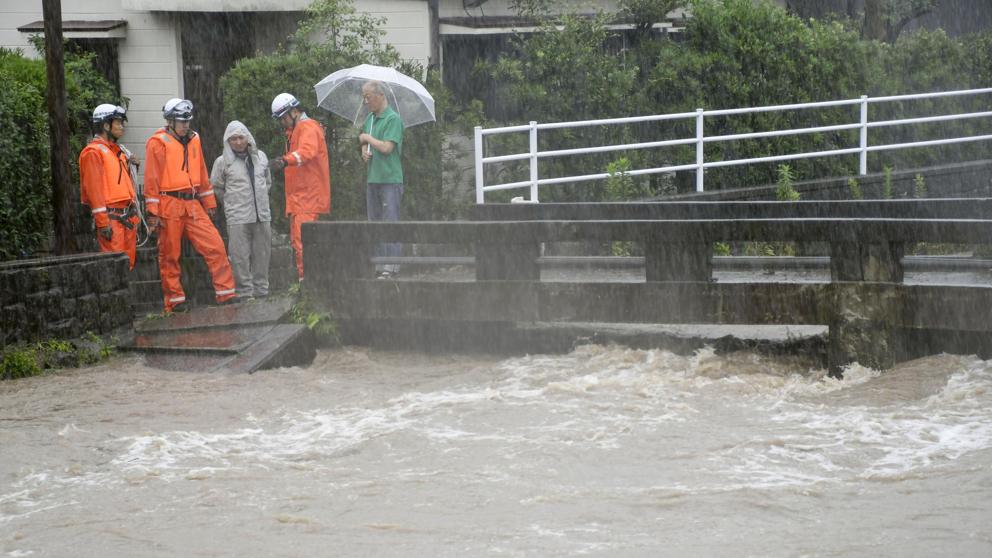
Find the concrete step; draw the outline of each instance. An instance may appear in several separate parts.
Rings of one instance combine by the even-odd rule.
[[[255,371],[280,367],[299,366],[311,363],[316,356],[315,341],[312,331],[304,325],[296,324],[281,324],[275,326],[257,341],[234,357],[218,366],[218,371],[254,373]]]
[[[279,323],[290,311],[293,300],[286,296],[274,296],[267,299],[250,301],[217,307],[193,308],[190,312],[137,320],[134,337],[121,345],[121,349],[143,353],[147,365],[161,369],[177,371],[214,371],[251,373],[261,369],[309,364],[315,356],[315,341],[312,333],[306,326]]]

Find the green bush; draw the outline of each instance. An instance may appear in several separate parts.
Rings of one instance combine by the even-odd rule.
[[[857,179],[852,177],[848,179],[847,183],[849,190],[851,198],[855,200],[860,200],[864,199],[863,191]]]
[[[40,375],[46,370],[84,366],[97,363],[110,357],[115,353],[115,348],[111,341],[102,338],[88,331],[79,339],[72,341],[57,339],[51,339],[29,344],[21,344],[5,347],[0,353],[0,380],[8,380]]]
[[[883,180],[881,194],[882,199],[892,199],[894,195],[893,184],[893,168],[886,165],[883,169]]]
[[[46,93],[47,81],[44,60],[26,58],[20,51],[0,48],[0,80],[5,86],[4,94],[0,97],[0,128],[6,132],[0,135],[0,217],[0,260],[11,259],[35,253],[53,230],[51,219],[51,181]],[[70,156],[71,184],[76,184],[72,202],[78,203],[78,154],[88,141],[90,115],[93,107],[102,102],[120,103],[111,85],[94,69],[92,56],[67,53],[65,60],[67,100],[70,134]]]
[[[789,165],[782,164],[778,166],[777,172],[778,176],[776,191],[776,199],[779,201],[798,201],[801,197],[800,193],[794,187],[795,174]]]
[[[0,137],[0,209],[0,259],[7,260],[32,252],[41,244],[51,229],[49,150],[47,131],[47,115],[45,107],[45,69],[43,64],[25,59],[17,52],[0,48],[0,82],[5,84],[4,94],[0,96],[0,128],[6,131]]]
[[[38,361],[38,356],[33,348],[29,347],[12,347],[5,350],[0,361],[0,380],[7,380],[23,378],[38,375],[42,373],[42,368]]]
[[[627,63],[607,44],[613,35],[608,28],[610,16],[603,14],[593,18],[570,15],[546,21],[537,33],[516,35],[510,43],[510,51],[492,63],[479,63],[474,71],[482,91],[493,91],[488,114],[498,120],[517,123],[524,119],[548,122],[617,117],[642,113],[635,102],[638,85],[636,66]],[[629,143],[635,138],[640,126],[595,126],[575,129],[541,131],[538,137],[540,150],[567,149],[614,143]],[[541,159],[541,177],[550,177],[572,174],[603,173],[616,157],[607,153],[602,154]],[[611,192],[594,183],[584,182],[576,184],[563,184],[541,189],[540,201],[600,201],[609,198]],[[491,184],[521,181],[529,178],[528,160],[499,166],[487,165],[486,183]],[[527,133],[493,136],[487,143],[490,155],[526,152],[530,147]],[[633,168],[642,168],[644,164],[642,152],[632,151],[623,154]],[[495,193],[487,198],[498,201],[521,195],[521,189]]]
[[[859,40],[857,33],[837,22],[804,21],[767,2],[746,0],[698,0],[692,4],[692,17],[687,21],[684,42],[667,42],[659,52],[645,89],[646,113],[690,112],[698,108],[719,109],[799,103],[858,97],[865,92],[870,76],[874,74],[876,45]],[[711,136],[856,122],[857,107],[832,108],[711,117],[705,120],[705,135]],[[857,145],[857,132],[840,132],[777,137],[707,144],[706,161],[740,159],[797,152],[829,150]],[[777,170],[774,163],[720,168],[707,171],[707,189],[775,183]],[[793,170],[801,176],[843,175],[857,170],[856,156],[795,160]],[[689,119],[672,128],[675,137],[694,137],[695,123]],[[694,146],[674,150],[678,164],[694,161]]]
[[[622,40],[606,27],[609,16],[587,19],[567,15],[546,25],[542,32],[515,37],[511,51],[494,62],[478,64],[477,72],[491,81],[479,86],[480,91],[495,91],[499,101],[488,105],[488,115],[500,124],[514,125],[531,120],[546,122],[690,112],[698,108],[719,109],[800,103],[986,86],[992,79],[992,33],[952,39],[941,30],[903,33],[894,44],[861,40],[857,22],[804,20],[765,0],[692,0],[683,31],[675,40],[643,33],[640,27]],[[852,123],[858,121],[859,106],[847,106],[705,118],[705,135],[711,136]],[[689,119],[638,126],[589,127],[540,133],[541,150],[695,137],[695,120]],[[705,160],[716,161],[856,147],[859,139],[857,130],[707,143]],[[871,153],[868,170],[878,172],[884,167],[913,168],[941,162],[980,159],[988,149],[987,141],[962,144]],[[986,95],[871,105],[869,119],[876,121],[921,115],[985,111]],[[987,123],[982,118],[952,123],[935,123],[873,129],[869,137],[873,145],[987,133]],[[776,183],[774,162],[709,169],[706,176],[707,190]],[[541,159],[541,177],[602,173],[617,154]],[[620,153],[637,169],[695,162],[695,145]],[[858,169],[857,154],[793,161],[795,174],[808,177],[854,175]],[[607,199],[610,191],[586,182],[542,189],[541,200],[581,201]],[[528,165],[524,162],[487,166],[487,184],[528,180]],[[489,144],[488,155],[527,152],[527,134],[496,136]],[[625,6],[656,7],[662,3],[626,1]],[[519,0],[515,3],[529,9],[541,1]],[[655,185],[648,196],[666,193]]]

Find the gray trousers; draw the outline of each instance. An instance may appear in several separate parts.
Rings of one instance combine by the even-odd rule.
[[[236,285],[236,292],[239,297],[267,296],[269,291],[269,270],[271,247],[271,224],[267,222],[258,222],[247,224],[228,224],[228,250]]]
[[[400,221],[400,209],[404,188],[403,183],[391,184],[374,184],[368,184],[367,191],[367,213],[369,221]],[[402,256],[402,243],[384,243],[376,246],[374,250],[374,256],[381,257],[385,256],[392,257]],[[377,271],[388,271],[393,274],[399,272],[399,264],[385,264],[377,266]]]

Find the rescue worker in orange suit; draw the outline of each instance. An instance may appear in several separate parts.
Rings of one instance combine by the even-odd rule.
[[[235,282],[223,241],[211,219],[215,215],[217,204],[210,182],[198,134],[189,130],[194,105],[188,100],[173,98],[162,107],[166,126],[155,132],[146,143],[144,192],[149,230],[158,232],[159,268],[166,312],[181,312],[189,309],[180,279],[181,273],[179,262],[182,237],[188,238],[196,251],[204,258],[212,277],[216,303],[221,304],[232,302],[235,296]]]
[[[95,136],[81,152],[79,158],[81,185],[81,203],[89,206],[95,223],[100,250],[104,252],[122,252],[128,255],[131,271],[134,267],[136,254],[137,228],[139,221],[136,192],[129,168],[129,153],[117,144],[125,132],[126,112],[124,108],[110,104],[101,104],[95,108],[92,117]]]
[[[285,167],[286,214],[290,220],[290,239],[295,253],[298,276],[302,282],[304,275],[301,225],[305,222],[315,221],[320,214],[329,214],[331,209],[331,199],[328,152],[322,125],[308,117],[295,97],[288,93],[281,93],[275,97],[271,105],[272,116],[279,121],[286,132],[287,140],[286,154],[270,161],[270,168],[277,172]]]

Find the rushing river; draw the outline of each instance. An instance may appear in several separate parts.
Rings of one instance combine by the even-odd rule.
[[[669,352],[586,346],[567,355],[512,358],[419,355],[348,348],[321,351],[312,366],[241,375],[165,372],[146,367],[140,356],[121,356],[100,366],[0,384],[0,556],[102,557],[529,556],[992,556],[992,363],[969,357],[941,356],[912,361],[882,375],[854,365],[841,382],[788,361],[747,354],[677,356]]]

